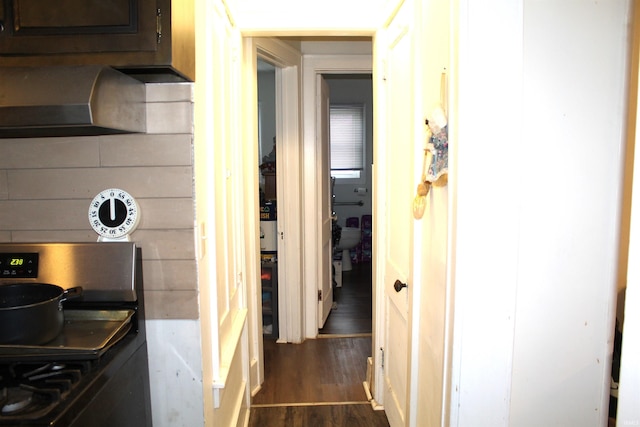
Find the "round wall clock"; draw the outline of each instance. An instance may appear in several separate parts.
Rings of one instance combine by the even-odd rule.
[[[113,188],[104,190],[95,196],[90,205],[88,213],[89,222],[92,227],[99,235],[99,241],[110,240],[129,240],[129,234],[134,231],[138,223],[139,215],[138,205],[133,197],[125,191],[120,189]]]

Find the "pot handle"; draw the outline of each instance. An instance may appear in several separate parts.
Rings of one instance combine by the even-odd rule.
[[[78,287],[72,287],[64,290],[61,298],[59,301],[59,305],[61,306],[63,302],[72,299],[82,296],[83,290],[84,289],[80,286],[76,286]]]

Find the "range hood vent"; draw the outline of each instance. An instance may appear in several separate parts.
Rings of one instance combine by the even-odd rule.
[[[0,67],[0,138],[91,135],[146,132],[145,84],[110,67],[97,65],[79,66],[15,67]]]

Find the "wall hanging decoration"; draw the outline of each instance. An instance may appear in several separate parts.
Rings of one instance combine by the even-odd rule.
[[[432,154],[432,159],[428,169],[427,180],[433,183],[445,176],[448,172],[448,125],[446,109],[446,72],[441,73],[440,92],[440,104],[436,106],[428,116],[428,123],[431,133],[427,148]]]
[[[426,180],[426,167],[431,164],[431,161],[433,156],[431,150],[425,147],[424,152],[422,168],[421,179],[417,187],[417,191],[413,201],[413,214],[415,219],[420,219],[424,214],[427,202],[426,198],[431,186],[431,182]],[[431,138],[431,131],[428,125],[428,119],[424,122],[427,126],[427,135],[426,139],[428,145]]]
[[[417,191],[413,201],[413,214],[415,219],[421,219],[426,208],[427,201],[426,197],[433,183],[446,181],[448,170],[448,125],[446,109],[446,70],[441,74],[440,89],[440,103],[434,108],[425,121],[427,127],[426,140],[426,146],[424,150],[424,154],[421,180],[417,187]]]

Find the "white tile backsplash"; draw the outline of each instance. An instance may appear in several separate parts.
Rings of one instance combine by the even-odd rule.
[[[150,320],[146,322],[147,329],[151,396],[152,400],[153,427],[189,427],[205,425],[204,417],[201,351],[200,344],[200,322],[196,320]]]

